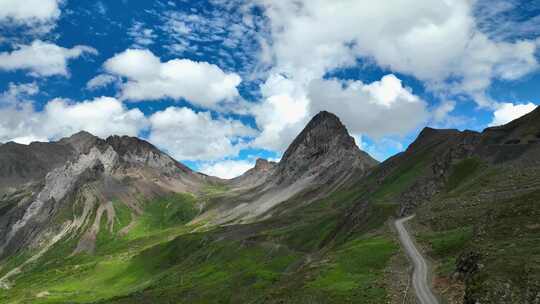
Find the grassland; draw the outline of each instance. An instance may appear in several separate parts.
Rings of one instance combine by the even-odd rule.
[[[189,195],[179,194],[144,202],[143,215],[136,215],[120,201],[113,201],[116,217],[112,231],[103,216],[94,254],[72,254],[78,242],[78,238],[68,238],[58,243],[36,262],[26,266],[21,274],[14,277],[12,289],[0,291],[0,302],[7,303],[270,303],[383,303],[387,296],[383,271],[398,248],[384,227],[384,223],[395,211],[396,205],[371,204],[362,223],[349,226],[345,216],[365,194],[360,188],[339,191],[283,217],[254,224],[225,227],[203,232],[193,232],[194,227],[185,225],[198,213],[197,200],[213,198],[228,191],[222,187],[210,187],[198,198]],[[119,232],[128,225],[133,225],[127,234]],[[25,258],[20,255],[13,260]]]

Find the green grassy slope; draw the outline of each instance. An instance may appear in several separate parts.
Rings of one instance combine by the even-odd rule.
[[[417,220],[420,240],[424,243],[437,263],[437,272],[442,281],[465,284],[466,291],[452,290],[451,286],[439,286],[450,297],[455,293],[461,293],[460,297],[466,297],[466,301],[478,301],[489,303],[534,303],[534,298],[540,294],[540,175],[537,168],[520,168],[488,166],[469,159],[456,164],[447,189],[419,209]]]
[[[392,256],[398,252],[398,247],[383,223],[396,212],[396,205],[374,204],[368,206],[357,224],[347,223],[344,219],[366,195],[359,186],[336,192],[323,199],[298,209],[289,214],[254,224],[230,226],[195,233],[197,227],[185,225],[198,213],[196,202],[226,192],[226,188],[214,188],[203,192],[201,198],[180,194],[145,202],[144,215],[136,216],[120,201],[113,202],[116,214],[116,221],[111,232],[104,216],[97,239],[95,254],[83,254],[71,255],[77,243],[76,238],[63,240],[35,262],[24,267],[23,272],[12,279],[12,289],[0,290],[0,302],[5,303],[317,303],[380,303],[386,301],[387,295],[384,270]],[[127,234],[118,233],[135,220]],[[286,204],[298,203],[303,198],[297,197]]]

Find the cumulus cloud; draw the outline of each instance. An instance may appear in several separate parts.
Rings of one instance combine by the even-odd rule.
[[[77,103],[67,100],[55,99],[47,103],[42,111],[36,111],[31,102],[24,100],[20,100],[15,104],[11,104],[0,108],[0,114],[3,118],[0,122],[0,142],[13,141],[26,144],[34,140],[46,141],[59,139],[82,130],[87,131],[97,136],[104,137],[115,134],[135,136],[148,125],[142,112],[137,109],[128,110],[119,100],[108,97],[101,97],[94,99]]]
[[[126,79],[122,86],[121,98],[135,101],[146,100],[155,100],[165,98],[171,98],[176,100],[185,99],[194,104],[206,108],[216,108],[220,102],[233,99],[238,96],[237,86],[241,83],[241,77],[234,73],[226,73],[217,66],[204,62],[197,62],[186,59],[174,59],[163,63],[150,50],[141,50],[129,49],[106,61],[105,68],[109,73],[120,76]]]
[[[441,103],[434,109],[434,110],[432,114],[434,123],[435,122],[441,122],[447,119],[449,114],[455,109],[456,105],[457,104],[453,101],[445,101]]]
[[[498,105],[498,109],[494,112],[493,116],[494,116],[490,126],[496,126],[503,125],[522,116],[531,112],[536,109],[536,105],[532,103],[522,104],[502,103]]]
[[[87,46],[76,46],[70,49],[58,46],[58,45],[38,40],[36,40],[29,45],[21,45],[11,52],[4,52],[0,53],[0,70],[10,71],[19,70],[28,70],[32,76],[50,76],[54,75],[69,76],[68,65],[68,61],[79,57],[86,53],[91,54],[97,54],[96,50]]]
[[[417,96],[413,94],[409,88],[403,87],[400,79],[391,74],[383,77],[379,80],[369,84],[365,84],[360,81],[351,81],[343,83],[338,80],[320,80],[312,82],[309,89],[309,97],[311,101],[311,115],[322,110],[327,110],[334,113],[340,117],[351,133],[367,135],[373,138],[379,138],[390,135],[404,135],[416,128],[427,119],[428,115],[426,103]]]
[[[200,166],[199,171],[208,175],[217,177],[225,179],[231,179],[239,176],[243,174],[250,169],[254,167],[255,163],[253,161],[245,160],[224,160],[224,161],[205,163]]]
[[[261,132],[259,136],[253,141],[252,146],[265,149],[282,151],[290,144],[296,135],[300,132],[307,122],[309,118],[309,105],[310,101],[307,97],[304,88],[300,86],[295,82],[281,75],[271,75],[261,89],[264,100],[252,106],[250,110]]]
[[[105,87],[114,82],[117,81],[117,77],[111,75],[105,74],[101,74],[96,76],[87,82],[86,87],[89,90],[94,90]]]
[[[303,85],[282,75],[272,75],[262,87],[264,100],[250,109],[261,132],[251,145],[255,147],[272,150],[283,151],[304,127],[310,118],[320,111],[325,110],[332,112],[338,115],[351,133],[358,136],[365,135],[378,138],[391,135],[403,135],[412,131],[428,118],[427,104],[420,98],[412,93],[411,89],[403,86],[402,81],[390,73],[379,80],[366,85],[360,81],[343,81],[335,79],[327,80],[317,79],[310,81],[308,85]]]
[[[2,0],[0,3],[0,20],[5,19],[10,19],[16,22],[28,22],[45,21],[58,18],[60,14],[59,4],[60,0],[28,0],[24,1],[16,0]]]
[[[109,97],[101,97],[92,100],[76,103],[68,100],[56,99],[49,102],[45,107],[44,111],[45,119],[43,128],[49,138],[58,138],[75,133],[81,130],[87,131],[97,136],[104,137],[111,135],[122,135],[137,136],[140,130],[146,127],[147,122],[143,113],[138,109],[128,109],[119,100]]]
[[[4,93],[0,94],[0,106],[13,105],[18,103],[25,98],[35,95],[39,93],[40,89],[36,82],[31,83],[26,83],[22,84],[8,83],[8,89]]]
[[[246,137],[251,137],[255,135],[256,131],[236,120],[221,118],[213,118],[210,112],[201,112],[197,113],[189,108],[170,107],[165,110],[154,113],[149,119],[151,126],[149,140],[161,148],[165,150],[178,160],[207,160],[220,159],[230,156],[235,156],[244,145],[243,139]]]
[[[538,68],[535,52],[537,48],[536,42],[531,40],[518,40],[514,42],[494,41],[477,28],[472,11],[473,2],[467,0],[447,1],[418,0],[413,3],[396,0],[379,2],[351,0],[339,1],[313,0],[288,1],[284,0],[259,0],[271,22],[272,32],[270,45],[275,68],[279,72],[286,73],[299,81],[321,78],[328,71],[339,67],[355,65],[355,58],[370,58],[381,67],[412,75],[428,83],[431,89],[451,94],[468,93],[482,106],[488,106],[491,102],[483,95],[493,78],[516,79]]]

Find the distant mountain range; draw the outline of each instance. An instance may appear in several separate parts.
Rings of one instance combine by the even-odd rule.
[[[258,159],[255,167],[239,177],[227,181],[195,172],[139,138],[113,136],[103,140],[83,131],[57,142],[24,144],[8,143],[0,145],[0,288],[0,301],[7,303],[405,303],[408,266],[388,222],[393,218],[416,213],[413,227],[419,242],[433,261],[435,289],[449,303],[540,303],[540,108],[531,113],[506,125],[477,132],[425,128],[407,150],[380,164],[357,146],[337,116],[327,112],[317,114],[291,144],[278,163]]]

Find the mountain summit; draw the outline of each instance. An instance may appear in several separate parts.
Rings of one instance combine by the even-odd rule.
[[[361,171],[365,171],[377,165],[379,163],[369,155],[358,148],[353,137],[349,135],[348,131],[337,116],[329,112],[323,111],[314,116],[304,129],[296,138],[286,151],[279,165],[278,173],[283,181],[290,182],[291,179],[296,179],[301,175],[318,176],[330,169],[334,173],[327,177],[327,182],[334,182],[334,178],[346,171],[353,171],[355,168]]]
[[[252,222],[261,217],[271,216],[276,212],[283,212],[287,213],[294,209],[303,206],[281,207],[282,203],[300,195],[304,205],[324,196],[355,178],[363,176],[379,163],[357,147],[353,138],[336,115],[323,111],[314,116],[304,129],[289,146],[280,162],[276,164],[259,161],[255,167],[239,177],[229,181],[229,186],[240,194],[233,200],[223,199],[215,210],[209,210],[203,218],[213,217],[211,221],[218,224],[242,222]]]

